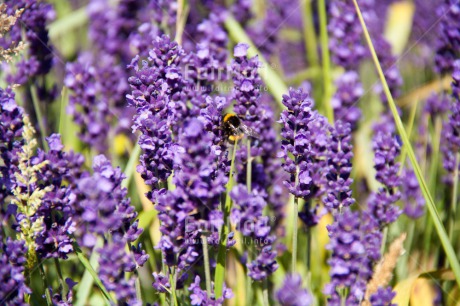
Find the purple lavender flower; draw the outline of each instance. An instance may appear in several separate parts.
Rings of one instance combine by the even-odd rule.
[[[329,47],[331,51],[332,58],[335,63],[347,69],[347,70],[351,69],[355,70],[357,66],[364,57],[367,56],[367,50],[361,41],[362,34],[363,32],[361,27],[354,7],[352,3],[347,1],[332,1],[329,7],[330,18],[328,27],[330,36],[330,42]]]
[[[98,250],[100,255],[99,262],[99,276],[102,282],[107,289],[107,290],[115,293],[117,301],[130,305],[134,305],[139,302],[136,298],[135,279],[132,277],[128,279],[125,278],[125,271],[129,271],[131,268],[133,258],[125,252],[126,242],[120,235],[116,234],[112,236],[112,241]]]
[[[244,25],[253,17],[252,10],[251,11],[252,4],[251,0],[237,0],[232,3],[230,10],[237,20],[243,25]]]
[[[255,246],[260,251],[254,261],[247,264],[249,270],[248,275],[256,280],[262,280],[266,278],[279,268],[276,259],[276,253],[271,247],[275,237],[270,235],[271,228],[269,224],[270,220],[268,216],[263,216],[263,209],[267,204],[263,197],[258,192],[255,188],[250,194],[247,190],[246,186],[240,184],[232,189],[230,195],[234,201],[234,205],[231,212],[231,218],[232,222],[239,225],[239,229],[243,235],[252,239]]]
[[[382,306],[395,306],[398,304],[393,304],[392,301],[396,294],[396,292],[393,292],[391,287],[383,288],[380,287],[370,298],[370,301],[371,305]]]
[[[448,171],[449,175],[448,181],[452,181],[452,177],[456,167],[458,168],[460,163],[457,157],[460,151],[460,138],[459,134],[460,126],[460,99],[459,95],[460,89],[460,60],[455,62],[454,67],[452,87],[454,101],[450,105],[450,112],[448,122],[444,124],[442,136],[442,150],[444,157],[443,164],[445,169]]]
[[[241,43],[235,46],[234,51],[234,59],[231,66],[233,73],[232,77],[234,86],[232,92],[232,99],[236,100],[234,107],[235,114],[239,116],[244,122],[258,134],[260,134],[260,120],[262,111],[259,106],[261,94],[260,89],[262,82],[257,70],[261,66],[256,56],[250,59],[247,58],[247,51],[249,47],[247,44]],[[250,156],[257,156],[261,153],[256,150],[253,155],[252,151]]]
[[[454,69],[453,65],[455,60],[459,58],[460,42],[460,31],[458,30],[460,27],[460,3],[453,0],[445,0],[443,5],[440,5],[437,10],[438,16],[442,17],[440,25],[435,60],[435,64],[436,70],[440,73],[444,73],[452,71]]]
[[[330,242],[327,247],[332,253],[328,263],[331,267],[330,271],[331,281],[324,289],[324,293],[331,296],[327,299],[330,305],[341,305],[339,291],[349,287],[349,293],[345,303],[348,305],[359,305],[360,301],[364,298],[366,282],[372,275],[372,261],[368,258],[367,251],[368,253],[367,239],[361,225],[362,221],[358,212],[351,212],[348,208],[341,214],[336,214],[334,223],[328,227]]]
[[[136,108],[138,115],[148,111],[159,118],[166,120],[167,125],[177,134],[178,130],[187,114],[188,110],[185,102],[187,95],[187,81],[182,74],[182,70],[181,63],[185,54],[183,50],[177,43],[170,40],[168,36],[163,35],[155,40],[147,61],[143,61],[140,68],[138,65],[139,56],[135,57],[129,67],[135,70],[135,75],[128,79],[132,92],[127,98],[130,105]],[[134,127],[135,130],[142,128],[142,126],[135,124]]]
[[[406,169],[403,176],[402,183],[402,199],[405,205],[403,211],[407,216],[413,219],[421,218],[425,212],[424,208],[425,206],[425,201],[420,189],[419,184],[414,172],[411,170]]]
[[[87,8],[90,22],[88,31],[89,37],[94,44],[96,52],[102,54],[118,58],[124,64],[128,64],[134,55],[132,49],[130,49],[131,39],[138,28],[141,22],[151,22],[153,18],[152,13],[155,14],[158,8],[153,9],[145,7],[159,1],[137,0],[122,0],[118,2],[116,6],[111,6],[108,0],[91,0]],[[112,25],[107,29],[107,24]],[[151,40],[147,42],[150,44]]]
[[[105,152],[107,149],[107,136],[110,128],[109,123],[109,106],[106,101],[97,99],[98,94],[96,76],[97,70],[89,64],[91,60],[86,57],[80,57],[79,61],[75,63],[69,63],[66,68],[67,72],[64,83],[72,92],[69,96],[69,105],[67,110],[70,115],[72,115],[74,120],[80,128],[79,136],[82,141],[99,152]]]
[[[24,273],[25,270],[27,249],[23,241],[15,241],[8,237],[4,243],[2,232],[0,232],[0,303],[7,305],[25,305],[24,295],[32,293],[26,284]]]
[[[302,288],[302,280],[299,274],[287,274],[284,280],[282,287],[277,290],[275,296],[276,300],[283,306],[310,306],[313,302],[312,296],[310,294],[306,289]]]
[[[77,282],[75,282],[71,279],[66,277],[65,282],[69,290],[65,296],[61,296],[63,295],[57,291],[54,295],[53,291],[50,287],[50,293],[52,296],[52,300],[54,304],[61,306],[71,306],[73,301],[73,290],[72,290],[75,285],[77,285]]]
[[[351,160],[353,156],[351,140],[351,129],[349,124],[339,120],[335,124],[335,128],[331,128],[331,138],[329,146],[328,158],[327,183],[327,194],[323,199],[324,205],[330,209],[340,209],[351,206],[355,201],[352,197],[352,191],[350,187],[354,180],[350,176],[352,167]]]
[[[208,94],[215,90],[216,82],[226,80],[228,73],[227,61],[228,53],[226,48],[228,41],[227,33],[223,29],[223,16],[212,13],[209,17],[197,26],[199,40],[196,46],[196,52],[190,52],[183,60],[183,64],[186,70],[185,75],[189,84],[187,92],[190,102],[192,106],[191,113],[198,113],[206,103],[205,99]]]
[[[53,49],[48,36],[47,24],[55,18],[55,13],[52,5],[41,1],[33,0],[7,0],[8,9],[7,12],[13,12],[18,9],[24,9],[24,11],[16,24],[11,30],[10,35],[10,39],[16,42],[20,41],[21,33],[24,30],[29,52],[28,59],[24,60],[18,70],[16,75],[10,80],[13,83],[23,84],[27,81],[39,76],[44,76],[52,69],[54,57]],[[45,88],[39,88],[39,92],[45,91]],[[21,67],[26,68],[24,71]],[[32,70],[27,68],[33,67]],[[47,98],[45,95],[43,98]]]
[[[13,91],[9,87],[5,90],[0,88],[0,158],[3,162],[0,166],[0,202],[4,203],[6,199],[11,193],[15,186],[15,179],[14,172],[16,172],[18,164],[18,152],[20,151],[24,141],[22,138],[23,124],[23,109],[17,105]],[[3,204],[0,208],[2,219],[5,208]]]
[[[334,110],[334,117],[336,121],[341,120],[350,124],[353,131],[354,130],[361,116],[361,110],[356,105],[360,98],[363,96],[364,92],[362,85],[359,79],[359,75],[354,71],[347,71],[338,78],[336,82],[337,90],[331,101],[332,106]]]
[[[93,164],[94,174],[91,176],[84,176],[78,180],[75,192],[75,209],[80,223],[77,230],[77,235],[82,246],[91,247],[95,245],[96,235],[103,235],[109,232],[113,235],[117,233],[123,236],[133,226],[137,227],[137,223],[132,223],[137,215],[127,196],[127,189],[120,187],[124,176],[119,168],[114,169],[109,162],[102,154],[94,158]],[[131,237],[130,241],[134,241],[140,234],[139,230],[134,230],[136,237]]]
[[[54,134],[47,138],[50,149],[48,153],[38,149],[37,156],[31,160],[34,165],[47,161],[47,164],[43,167],[38,175],[39,180],[52,189],[46,193],[38,210],[37,215],[43,217],[43,228],[36,239],[37,251],[41,258],[58,258],[67,259],[67,255],[74,251],[73,245],[74,239],[70,236],[76,231],[76,222],[73,215],[74,211],[74,192],[77,180],[86,175],[82,168],[84,161],[83,156],[72,152],[64,152],[62,143],[59,135]]]
[[[282,112],[280,121],[283,125],[281,135],[283,138],[280,155],[284,160],[283,168],[291,177],[283,183],[295,197],[305,199],[308,203],[313,198],[320,195],[322,187],[324,183],[324,170],[325,166],[324,162],[326,154],[320,147],[326,147],[326,130],[328,125],[318,113],[313,110],[314,103],[307,93],[304,93],[301,88],[298,90],[290,89],[289,95],[283,96],[283,103],[287,109]],[[302,214],[304,222],[309,226],[315,225],[316,221],[315,214],[316,208],[311,209],[307,203],[306,211]]]
[[[190,296],[191,301],[191,305],[214,306],[223,305],[225,299],[229,299],[233,297],[233,293],[232,293],[231,289],[224,287],[223,294],[220,298],[216,300],[213,293],[211,297],[208,296],[207,292],[200,287],[200,278],[197,274],[193,282],[188,288],[191,293]]]
[[[375,193],[373,193],[368,201],[368,208],[369,212],[377,223],[377,228],[381,228],[395,221],[402,212],[395,203],[402,197],[398,189],[401,185],[401,181],[399,174],[400,165],[396,160],[400,153],[401,146],[394,132],[395,127],[391,121],[390,114],[385,114],[381,122],[375,126],[374,130],[373,147],[375,154],[374,162],[376,171],[376,178],[383,186]]]
[[[403,82],[399,69],[396,64],[397,64],[397,59],[392,53],[390,44],[380,35],[376,38],[374,43],[376,52],[380,63],[384,73],[385,78],[393,98],[400,96],[400,88]],[[380,94],[382,101],[386,102],[387,100],[383,90],[383,86],[381,84],[377,90]]]
[[[310,128],[311,121],[315,120],[315,114],[313,110],[313,102],[307,93],[305,93],[300,89],[298,90],[290,89],[289,95],[283,96],[283,103],[287,109],[282,112],[280,121],[283,125],[281,135],[284,139],[282,142],[282,152],[280,155],[285,161],[283,167],[286,172],[290,174],[290,180],[285,182],[288,189],[294,196],[307,199],[311,198],[314,194],[313,188],[317,188],[314,184],[310,171],[311,161],[310,153],[312,140]],[[288,157],[289,153],[293,155],[293,159]]]

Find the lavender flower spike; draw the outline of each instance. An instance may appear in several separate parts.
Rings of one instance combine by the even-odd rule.
[[[352,194],[351,185],[354,180],[350,177],[352,168],[351,161],[353,155],[351,141],[351,131],[350,124],[339,120],[335,124],[335,128],[331,129],[331,138],[328,155],[328,172],[326,176],[328,181],[328,194],[322,199],[327,208],[332,209],[340,209],[351,206],[355,201],[351,196]]]
[[[312,305],[313,301],[312,297],[308,291],[302,287],[302,280],[299,274],[295,274],[293,275],[287,274],[284,280],[282,287],[276,291],[275,297],[279,304],[283,306],[307,306]]]

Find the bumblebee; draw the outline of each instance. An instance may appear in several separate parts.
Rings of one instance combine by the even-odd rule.
[[[224,133],[228,140],[232,143],[243,138],[245,134],[246,135],[254,138],[258,138],[258,134],[252,129],[244,124],[241,120],[236,114],[228,113],[223,116],[222,123],[222,129]]]

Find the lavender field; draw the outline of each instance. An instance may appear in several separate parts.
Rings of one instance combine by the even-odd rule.
[[[414,306],[437,305],[460,306],[460,214],[458,210],[460,167],[460,0],[9,0],[0,0],[0,305],[183,305],[384,306],[393,305]]]

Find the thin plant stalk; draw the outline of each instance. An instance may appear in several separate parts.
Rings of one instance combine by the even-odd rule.
[[[312,0],[300,0],[302,5],[303,15],[303,27],[305,47],[307,57],[308,61],[310,67],[315,68],[319,66],[319,60],[317,50],[317,40],[313,20],[312,4]]]
[[[266,278],[263,283],[263,302],[264,306],[268,306],[270,305],[269,301],[268,288],[268,282]]]
[[[364,20],[359,7],[357,0],[353,0],[358,16],[364,32],[365,37],[380,79],[382,83],[386,97],[396,124],[396,126],[404,144],[407,146],[407,151],[415,173],[426,202],[426,204],[431,216],[438,235],[451,267],[456,279],[457,284],[460,288],[460,263],[457,258],[454,250],[449,240],[448,236],[439,216],[433,199],[426,183],[412,147],[410,143],[393,98],[390,91],[380,64]]]
[[[297,259],[298,237],[298,214],[299,208],[298,210],[299,205],[298,201],[298,197],[294,197],[294,202],[293,223],[293,238],[292,259],[292,264],[291,262],[292,267],[291,267],[293,274],[296,270]]]
[[[328,38],[327,27],[326,0],[318,0],[318,8],[320,23],[320,37],[322,49],[322,56],[323,78],[324,91],[323,94],[323,106],[326,112],[329,123],[333,124],[334,120],[334,114],[331,103],[332,84],[331,69],[330,56]]]
[[[223,220],[224,220],[221,231],[220,239],[220,243],[218,251],[217,262],[214,279],[215,281],[215,294],[216,300],[222,296],[225,277],[226,255],[227,242],[227,238],[229,233],[229,226],[228,221],[230,213],[232,201],[231,202],[230,192],[232,187],[233,175],[236,154],[238,141],[235,139],[232,156],[229,175],[226,191],[225,204],[223,208]]]
[[[206,235],[202,233],[201,237],[203,250],[204,263],[205,275],[206,289],[208,297],[209,299],[211,296],[211,277],[209,259],[207,237]]]
[[[66,294],[66,288],[65,290],[66,285],[64,280],[63,278],[62,271],[60,265],[59,259],[58,258],[54,258],[54,263],[57,271],[59,283],[60,285],[62,299],[66,302],[67,301]]]
[[[125,168],[124,173],[126,177],[123,181],[122,183],[122,187],[127,188],[134,174],[134,171],[137,164],[139,160],[140,152],[141,154],[141,149],[138,143],[136,143],[136,144],[132,151],[129,159]]]
[[[458,189],[458,183],[459,179],[458,178],[459,172],[458,170],[460,155],[458,152],[456,155],[455,162],[454,177],[451,202],[449,216],[448,232],[451,243],[454,243],[453,239],[453,235],[455,226],[456,210],[457,201]]]
[[[64,118],[65,116],[67,96],[67,87],[64,86],[61,92],[61,100],[60,111],[59,124],[59,128],[58,130],[60,135],[62,135],[63,134],[65,121]]]
[[[49,149],[48,144],[45,138],[46,138],[47,132],[46,127],[44,123],[44,119],[41,110],[38,96],[37,91],[34,85],[30,84],[30,91],[32,99],[34,110],[37,117],[37,120],[39,125],[42,144],[46,151],[50,150]]]
[[[43,284],[45,288],[45,296],[47,304],[49,306],[53,305],[49,289],[49,286],[44,269],[42,263],[39,264],[39,269]]]
[[[252,187],[252,169],[251,150],[251,142],[248,138],[247,143],[247,164],[246,179],[247,189],[250,194]]]
[[[436,194],[437,190],[437,183],[436,185],[438,168],[441,137],[442,127],[442,121],[440,117],[435,118],[434,135],[432,143],[433,149],[432,148],[433,155],[431,161],[429,172],[429,178],[428,185],[432,194]],[[433,221],[427,216],[425,219],[424,245],[425,265],[423,266],[427,266],[430,259],[429,253],[431,248],[431,243],[433,228]],[[437,248],[435,251],[435,258],[439,257]]]

